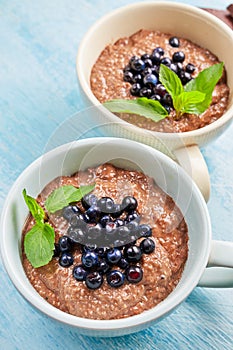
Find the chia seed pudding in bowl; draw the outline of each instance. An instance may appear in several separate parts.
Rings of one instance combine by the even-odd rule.
[[[78,141],[60,146],[34,161],[19,177],[8,194],[1,216],[0,248],[3,262],[8,273],[19,292],[34,306],[47,315],[65,324],[75,327],[83,334],[95,336],[117,336],[139,331],[168,315],[189,295],[196,285],[213,287],[232,286],[232,268],[225,272],[221,269],[208,273],[207,265],[232,267],[232,254],[233,246],[228,242],[211,242],[211,229],[209,216],[206,204],[198,188],[180,166],[165,155],[146,145],[126,139],[100,137]],[[28,218],[28,208],[31,213]]]
[[[98,113],[98,122],[112,135],[133,139],[152,146],[162,151],[181,164],[198,185],[207,201],[210,190],[208,170],[199,148],[211,141],[223,132],[232,120],[233,110],[232,104],[233,70],[231,59],[233,52],[233,40],[232,31],[228,26],[215,16],[193,6],[178,3],[158,1],[132,4],[118,9],[103,17],[90,28],[80,45],[77,57],[77,71],[80,84],[86,100],[101,110],[102,117]],[[113,100],[138,101],[142,98],[154,102],[160,102],[163,108],[163,118],[154,118],[137,113],[133,113],[133,108],[129,114],[130,104],[117,110],[108,103]],[[180,80],[178,93],[201,92],[205,94],[204,100],[189,101],[195,109],[189,108],[183,98],[177,98],[174,84],[169,81],[165,89],[161,79],[161,66],[167,66]],[[206,87],[216,74],[208,77],[205,83],[196,83],[199,76],[210,67],[216,67],[220,61],[223,65],[223,70],[216,82],[210,97]],[[206,109],[199,109],[201,103],[209,98],[210,105],[205,105]]]

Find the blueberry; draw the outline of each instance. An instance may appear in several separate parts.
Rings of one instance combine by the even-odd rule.
[[[80,215],[75,215],[71,218],[70,223],[71,226],[75,228],[82,228],[86,227],[86,223],[85,223],[83,214],[78,214]]]
[[[103,197],[98,200],[98,206],[100,209],[102,213],[111,213],[112,211],[112,209],[114,205],[114,200],[112,198],[108,197]]]
[[[72,246],[70,238],[68,236],[64,235],[65,236],[60,237],[58,242],[60,251],[62,252],[66,252],[70,250]]]
[[[161,96],[162,98],[166,93],[167,92],[164,86],[160,83],[161,84],[157,84],[153,90],[155,94],[157,94]]]
[[[130,59],[129,64],[130,68],[131,66],[134,61],[139,59],[139,57],[137,56],[132,56]]]
[[[111,216],[114,218],[118,218],[122,213],[121,205],[119,204],[114,204],[112,209]]]
[[[108,245],[112,245],[113,243],[117,238],[117,233],[116,226],[115,222],[111,221],[107,223],[105,227],[105,235],[104,237],[106,242],[108,242]]]
[[[151,237],[152,235],[152,230],[150,226],[145,224],[142,224],[141,226],[140,224],[138,230],[141,237]]]
[[[153,65],[152,60],[149,58],[144,60],[145,66],[146,67],[152,67]]]
[[[145,69],[142,73],[143,77],[147,75],[148,74],[152,74],[153,68],[148,67],[146,68]]]
[[[123,285],[124,283],[125,277],[123,273],[121,271],[117,270],[113,270],[107,274],[107,280],[108,284],[112,287],[117,288]]]
[[[117,227],[125,226],[124,225],[124,220],[120,218],[117,218],[115,221],[116,228]]]
[[[60,266],[64,267],[68,267],[72,265],[74,261],[73,256],[71,253],[67,252],[63,252],[59,260],[59,262]]]
[[[132,83],[134,78],[134,76],[132,72],[130,71],[126,71],[123,76],[123,80],[126,82]]]
[[[155,249],[155,242],[150,238],[145,238],[142,242],[141,240],[140,247],[142,252],[146,254],[148,254],[152,253]]]
[[[125,269],[124,270],[129,267],[129,262],[123,257],[122,257],[117,264],[117,267],[118,265],[121,269]]]
[[[154,66],[152,69],[152,73],[150,73],[156,75],[157,78],[159,78],[160,66]]]
[[[152,90],[150,88],[146,87],[142,87],[140,91],[140,95],[141,97],[145,97],[149,98],[151,96],[152,92]]]
[[[172,110],[171,106],[167,105],[164,104],[163,106],[167,111],[169,115]]]
[[[190,73],[183,71],[181,71],[179,75],[182,83],[184,85],[193,79],[192,78],[192,77]]]
[[[97,198],[94,194],[90,193],[88,194],[87,194],[83,197],[81,201],[83,206],[86,211],[90,206],[98,204],[97,203]]]
[[[179,62],[175,63],[177,67],[178,75],[180,71],[181,72],[183,70],[183,66],[182,62]]]
[[[117,248],[114,248],[108,251],[107,252],[106,257],[107,261],[111,264],[117,264],[120,259],[121,259],[122,255],[121,251]]]
[[[172,106],[172,99],[170,94],[168,93],[167,93],[162,97],[161,102],[163,105]]]
[[[186,65],[185,71],[186,69],[186,73],[187,72],[191,74],[194,73],[194,72],[196,68],[193,64],[189,63]]]
[[[157,79],[156,75],[152,74],[146,74],[148,75],[144,76],[143,81],[144,85],[149,87],[154,86],[158,83],[158,77]]]
[[[141,58],[143,61],[150,58],[150,55],[146,53],[142,55]]]
[[[116,239],[113,243],[113,245],[114,247],[119,249],[122,250],[124,248],[125,242],[124,240]]]
[[[83,266],[81,265],[76,265],[73,269],[73,276],[76,280],[80,281],[84,281],[86,277],[87,273],[87,272]]]
[[[174,72],[177,74],[178,72],[178,68],[176,64],[175,63],[171,63],[171,64],[169,68]]]
[[[141,83],[142,81],[142,74],[138,73],[134,75],[133,79],[133,83]]]
[[[154,52],[153,54],[152,52],[151,59],[154,65],[158,65],[160,64],[161,56],[158,52]]]
[[[98,247],[95,249],[95,253],[96,252],[98,256],[102,258],[105,257],[107,249],[104,247]]]
[[[157,47],[153,50],[152,54],[157,53],[161,56],[165,55],[164,54],[164,49],[161,47]]]
[[[134,265],[136,266],[129,266],[126,270],[125,272],[126,278],[130,283],[137,283],[141,281],[143,276],[143,272],[141,268],[141,267]]]
[[[172,57],[173,62],[180,62],[182,63],[185,59],[185,55],[183,51],[177,51],[179,52],[175,52]]]
[[[170,66],[172,62],[170,58],[169,57],[165,57],[161,59],[160,63],[165,65],[166,66],[170,67],[168,66]]]
[[[131,95],[134,96],[139,96],[141,88],[141,84],[137,83],[135,83],[131,86],[130,91]]]
[[[169,39],[169,44],[173,47],[179,47],[180,46],[180,42],[178,38],[176,37],[172,37],[170,38]]]
[[[88,288],[93,290],[96,289],[97,289],[102,285],[103,281],[103,277],[101,273],[97,271],[93,272],[91,272],[86,275],[85,283]]]
[[[96,205],[92,205],[86,210],[85,214],[88,216],[90,224],[91,223],[96,223],[98,220],[101,214],[101,209]]]
[[[108,224],[107,222],[105,227],[106,233],[109,233],[115,231],[117,227],[115,222],[114,221],[109,221]]]
[[[67,234],[68,236],[71,240],[72,241],[76,243],[84,243],[85,239],[86,239],[86,235],[84,230],[80,228],[76,228],[70,227],[68,230]]]
[[[111,215],[105,215],[101,217],[99,221],[99,222],[104,229],[106,225],[106,224],[112,220],[110,216]]]
[[[127,226],[131,234],[139,233],[138,232],[139,225],[137,221],[138,220],[132,220],[134,221],[129,221],[131,222],[127,223]]]
[[[69,222],[75,214],[74,209],[73,211],[73,206],[70,205],[65,207],[62,210],[62,216]]]
[[[145,62],[141,59],[135,59],[131,64],[132,69],[138,72],[140,72],[144,70],[145,68]]]
[[[151,96],[150,99],[157,101],[160,101],[161,100],[161,96],[157,94],[155,94]]]
[[[134,245],[127,247],[124,251],[124,255],[126,259],[130,262],[136,262],[140,261],[142,254],[141,250],[138,246]]]
[[[87,238],[90,240],[96,240],[100,237],[102,233],[102,229],[103,229],[99,223],[96,224],[96,225],[88,227],[87,234]]]
[[[122,210],[123,210],[129,213],[130,212],[136,210],[136,209],[138,205],[137,199],[133,196],[127,196],[123,198],[121,205]]]
[[[128,227],[126,226],[120,226],[117,230],[117,234],[118,232],[119,237],[124,238],[126,238],[130,236],[130,232]]]
[[[97,248],[98,249],[96,245],[97,244],[91,244],[89,243],[82,246],[82,252],[85,253],[92,251],[92,252],[96,252]]]
[[[104,274],[108,272],[111,268],[110,266],[105,259],[101,259],[103,260],[100,260],[98,265],[97,270],[98,271]]]
[[[98,258],[97,254],[93,251],[88,251],[90,252],[83,253],[82,258],[81,258],[83,266],[86,268],[90,268],[94,267],[98,265]]]
[[[128,223],[135,220],[135,221],[139,223],[140,221],[140,215],[135,211],[130,213],[129,213],[126,218],[126,222]]]

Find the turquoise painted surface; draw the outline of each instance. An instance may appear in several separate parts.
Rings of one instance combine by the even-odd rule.
[[[83,109],[85,104],[81,97],[76,75],[75,60],[78,46],[82,37],[91,24],[101,16],[114,8],[134,1],[112,0],[108,2],[103,0],[37,1],[0,0],[0,160],[0,204],[1,208],[10,188],[17,177],[26,166],[51,146],[54,132],[62,122]],[[220,350],[233,348],[233,289],[218,290],[196,288],[186,301],[170,316],[158,324],[141,332],[123,337],[106,339],[81,336],[76,330],[55,322],[32,308],[16,291],[0,263],[0,348],[5,350],[26,349],[34,350],[73,349],[87,350],[91,349],[157,349],[166,350],[181,349]],[[214,239],[233,240],[232,230],[233,224],[233,188],[232,165],[233,143],[232,138],[233,124],[218,140],[202,150],[210,171],[212,186],[211,198],[208,204],[213,228]],[[194,5],[223,9],[228,5],[228,1],[218,0],[198,1],[182,1]],[[80,120],[80,135],[91,126]],[[88,136],[101,136],[101,130],[95,129],[88,132]],[[57,139],[57,143],[62,143],[62,139]]]

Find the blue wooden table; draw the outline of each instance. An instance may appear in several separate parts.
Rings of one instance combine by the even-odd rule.
[[[11,186],[23,169],[31,162],[49,148],[55,130],[71,116],[86,107],[81,97],[76,75],[75,62],[78,46],[84,34],[92,23],[112,9],[133,2],[129,0],[72,0],[68,1],[62,0],[53,1],[43,0],[36,1],[26,0],[0,0],[0,147],[0,205],[1,207]],[[96,338],[79,335],[77,331],[54,321],[35,310],[20,296],[12,284],[0,261],[0,350],[19,350],[88,349],[153,349],[170,350],[177,349],[220,350],[233,348],[233,289],[206,289],[196,288],[184,303],[171,315],[158,324],[138,333],[118,338]],[[232,138],[233,124],[219,139],[202,150],[209,168],[212,186],[211,196],[208,206],[212,222],[214,239],[233,240],[232,230],[233,226],[233,188],[232,165],[233,143]],[[225,0],[187,0],[183,2],[199,6],[225,9],[229,2]],[[91,126],[84,121],[80,122],[80,133]],[[98,136],[101,132],[96,129],[88,131],[87,136]],[[63,143],[62,137],[57,142]]]

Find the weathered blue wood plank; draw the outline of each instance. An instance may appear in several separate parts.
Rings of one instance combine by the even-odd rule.
[[[112,9],[133,2],[132,0],[114,0],[107,2],[103,0],[40,1],[34,2],[28,0],[18,1],[0,0],[0,165],[0,206],[2,206],[8,190],[22,170],[32,161],[43,153],[50,145],[54,131],[65,120],[86,106],[81,98],[75,70],[75,61],[78,45],[85,32],[94,21]],[[78,334],[76,330],[53,321],[32,308],[16,291],[0,263],[0,348],[5,350],[28,349],[32,350],[77,349],[83,350],[96,349],[139,349],[148,350],[152,349],[169,350],[179,349],[184,350],[194,349],[209,350],[231,349],[233,345],[233,289],[221,290],[196,288],[186,301],[170,316],[158,324],[139,333],[112,339],[85,337]],[[233,144],[232,140],[233,124],[218,140],[203,149],[203,153],[207,162],[210,172],[212,187],[211,199],[208,205],[213,227],[213,235],[215,239],[232,240],[233,214],[233,188],[232,165]],[[219,0],[213,1],[187,0],[183,2],[199,6],[214,7],[223,9],[228,5],[228,1]],[[79,129],[84,130],[88,127],[83,120]],[[97,130],[92,130],[93,135],[98,134]]]

